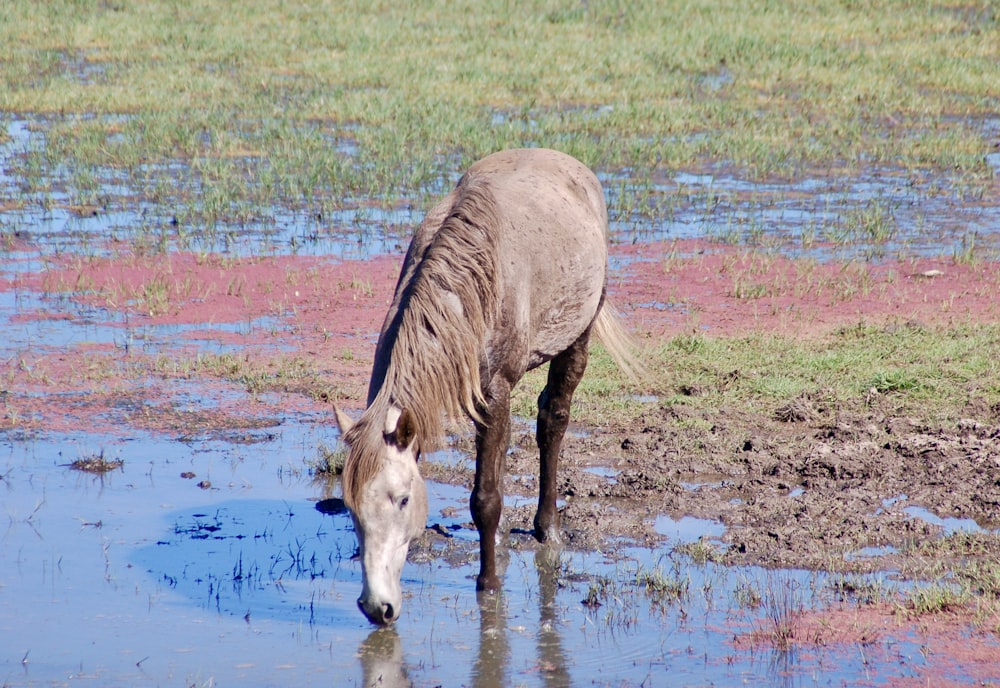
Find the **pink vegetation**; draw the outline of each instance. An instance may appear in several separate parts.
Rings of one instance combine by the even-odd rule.
[[[122,393],[133,387],[147,394],[165,381],[163,369],[149,379],[138,380],[134,371],[152,368],[153,353],[172,361],[192,359],[204,351],[233,346],[248,363],[277,366],[288,357],[306,357],[347,398],[362,398],[378,331],[398,275],[401,258],[384,256],[365,261],[339,261],[318,257],[289,256],[234,258],[181,252],[149,256],[69,257],[41,272],[0,281],[0,291],[30,292],[51,296],[44,308],[14,314],[13,323],[64,321],[124,334],[102,339],[125,340],[135,334],[142,339],[127,348],[117,343],[39,344],[0,361],[0,370],[7,369],[8,406],[17,405],[1,424],[63,429],[67,422],[95,429],[93,414],[101,415],[98,391]],[[698,332],[712,337],[763,332],[812,337],[845,325],[914,322],[930,325],[1000,321],[1000,267],[995,263],[960,264],[937,258],[904,263],[823,263],[693,241],[613,248],[613,258],[620,267],[609,278],[609,295],[637,331],[655,338]],[[56,392],[78,394],[79,416],[45,399]],[[122,372],[108,390],[108,370]],[[300,402],[285,394],[281,407]]]
[[[629,313],[634,327],[655,337],[695,332],[719,336],[750,333],[756,331],[793,335],[821,334],[848,325],[911,322],[927,325],[950,325],[1000,321],[1000,265],[993,263],[961,264],[939,258],[874,264],[833,262],[823,263],[808,259],[793,259],[770,253],[758,253],[700,242],[682,242],[623,248],[617,253],[632,260],[612,281],[608,289],[620,308]]]
[[[6,287],[56,294],[69,293],[75,301],[132,316],[141,322],[158,325],[236,323],[263,317],[291,317],[343,333],[356,333],[361,328],[368,332],[372,320],[380,320],[400,267],[400,259],[383,256],[364,262],[336,262],[320,258],[289,256],[231,259],[213,255],[205,256],[189,253],[111,258],[73,259],[39,274],[28,275],[8,283]],[[56,317],[74,317],[69,312]]]
[[[786,648],[808,653],[824,648],[834,653],[849,652],[869,666],[871,682],[896,688],[941,687],[993,684],[1000,681],[1000,639],[994,633],[970,629],[969,620],[976,610],[960,608],[936,613],[913,616],[900,606],[881,603],[856,606],[844,604],[821,610],[809,610],[782,620],[791,636],[785,638]],[[762,624],[758,629],[735,636],[734,645],[741,650],[776,646],[776,633]],[[997,628],[1000,618],[984,619],[985,626]]]

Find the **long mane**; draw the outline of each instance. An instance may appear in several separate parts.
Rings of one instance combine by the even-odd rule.
[[[352,448],[342,476],[347,504],[356,504],[362,488],[381,468],[384,421],[390,405],[409,410],[416,425],[416,434],[423,450],[439,444],[445,432],[445,420],[480,419],[478,407],[484,402],[480,369],[487,332],[494,326],[499,310],[497,236],[502,221],[486,180],[473,178],[460,180],[457,198],[431,240],[424,246],[412,245],[397,288],[398,307],[391,321],[387,322],[378,343],[369,393],[368,410],[344,438]]]

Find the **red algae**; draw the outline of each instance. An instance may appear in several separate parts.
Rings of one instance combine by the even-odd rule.
[[[869,264],[858,262],[820,262],[697,242],[682,244],[650,244],[620,251],[631,260],[610,283],[609,291],[622,310],[629,314],[634,328],[655,337],[697,332],[719,336],[743,335],[758,331],[790,335],[820,335],[839,328],[859,324],[918,323],[930,326],[1000,321],[1000,264],[990,262],[966,264],[939,258]]]
[[[98,257],[86,259],[67,259],[39,274],[28,274],[8,282],[7,287],[53,294],[67,294],[80,303],[127,314],[149,324],[164,325],[238,322],[260,317],[293,315],[308,322],[314,317],[337,315],[337,329],[356,330],[354,319],[368,308],[384,311],[386,298],[395,283],[400,263],[399,259],[383,256],[366,261],[336,262],[314,257],[280,256],[257,258],[231,258],[182,252],[149,256]],[[365,325],[376,315],[370,312],[360,324]]]
[[[0,374],[7,380],[1,426],[26,430],[123,432],[128,426],[121,412],[121,395],[170,396],[162,381],[189,376],[183,365],[174,372],[161,361],[193,360],[204,353],[204,345],[237,347],[246,365],[265,374],[280,369],[290,356],[302,356],[331,379],[331,390],[358,398],[362,395],[376,335],[396,281],[400,260],[384,256],[367,261],[338,262],[319,258],[288,256],[242,259],[179,253],[150,256],[124,256],[61,260],[42,272],[0,281],[0,290],[60,295],[41,308],[20,310],[9,319],[13,323],[61,321],[139,332],[141,346],[90,342],[77,343],[39,342],[0,361]],[[323,406],[307,399],[284,398],[243,405],[242,413],[273,415],[276,410],[316,410]],[[239,334],[218,325],[252,322],[262,319],[269,321]],[[245,382],[235,379],[222,381],[229,394],[245,394]],[[207,398],[225,396],[220,389],[210,390],[209,380],[199,379]]]
[[[913,615],[898,604],[882,603],[866,605],[850,605],[845,603],[827,608],[796,612],[785,620],[788,632],[782,636],[783,647],[779,648],[776,635],[764,626],[736,635],[733,642],[738,650],[748,650],[763,647],[809,651],[814,648],[823,648],[827,653],[851,652],[865,657],[880,685],[907,688],[922,686],[994,685],[1000,682],[1000,638],[969,623],[976,615],[975,609],[965,607],[931,614]],[[985,627],[1000,622],[1000,617],[985,621]]]
[[[54,408],[46,396],[72,394],[89,396],[82,408],[101,409],[100,397],[144,386],[147,394],[156,359],[195,359],[210,345],[239,349],[247,364],[261,371],[278,370],[288,357],[301,356],[331,381],[330,395],[362,398],[378,330],[392,294],[402,259],[383,255],[366,261],[338,261],[312,256],[237,258],[181,252],[165,254],[60,259],[42,271],[0,281],[0,290],[59,295],[60,299],[46,299],[42,307],[14,312],[10,322],[83,322],[96,327],[143,329],[141,347],[104,343],[44,343],[0,361],[0,371],[8,381],[7,414],[0,426],[44,427],[51,422],[63,427],[70,422],[58,403]],[[726,245],[692,241],[613,248],[613,255],[625,265],[610,278],[609,294],[636,331],[655,338],[695,332],[716,336],[743,335],[757,331],[809,337],[849,325],[911,322],[939,326],[1000,320],[1000,266],[994,263],[958,263],[942,259],[878,263],[826,263],[734,248]],[[78,416],[81,428],[93,428],[86,412]],[[246,324],[239,333],[221,325]],[[154,377],[161,380],[169,375],[160,368]]]

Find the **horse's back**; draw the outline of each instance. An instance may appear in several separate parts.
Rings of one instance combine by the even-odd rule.
[[[593,172],[578,160],[562,152],[546,149],[515,149],[498,152],[484,158],[473,165],[459,184],[485,180],[503,212],[512,221],[519,219],[541,239],[551,237],[562,239],[568,234],[588,234],[602,246],[606,244],[607,212],[600,184]]]
[[[472,165],[453,190],[429,211],[414,236],[397,284],[396,297],[383,326],[383,334],[393,319],[406,285],[414,278],[429,247],[450,215],[469,211],[468,199],[484,195],[491,197],[496,212],[481,230],[491,232],[498,265],[496,279],[501,311],[485,343],[486,367],[494,371],[504,367],[512,377],[546,362],[572,344],[595,320],[602,304],[606,282],[607,248],[607,211],[600,183],[590,169],[568,154],[546,149],[513,149],[491,154]]]

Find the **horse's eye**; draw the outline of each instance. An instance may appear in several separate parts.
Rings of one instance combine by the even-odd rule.
[[[400,500],[399,505],[400,510],[405,509],[407,506],[409,501],[409,497],[407,496],[405,497],[404,497]]]

